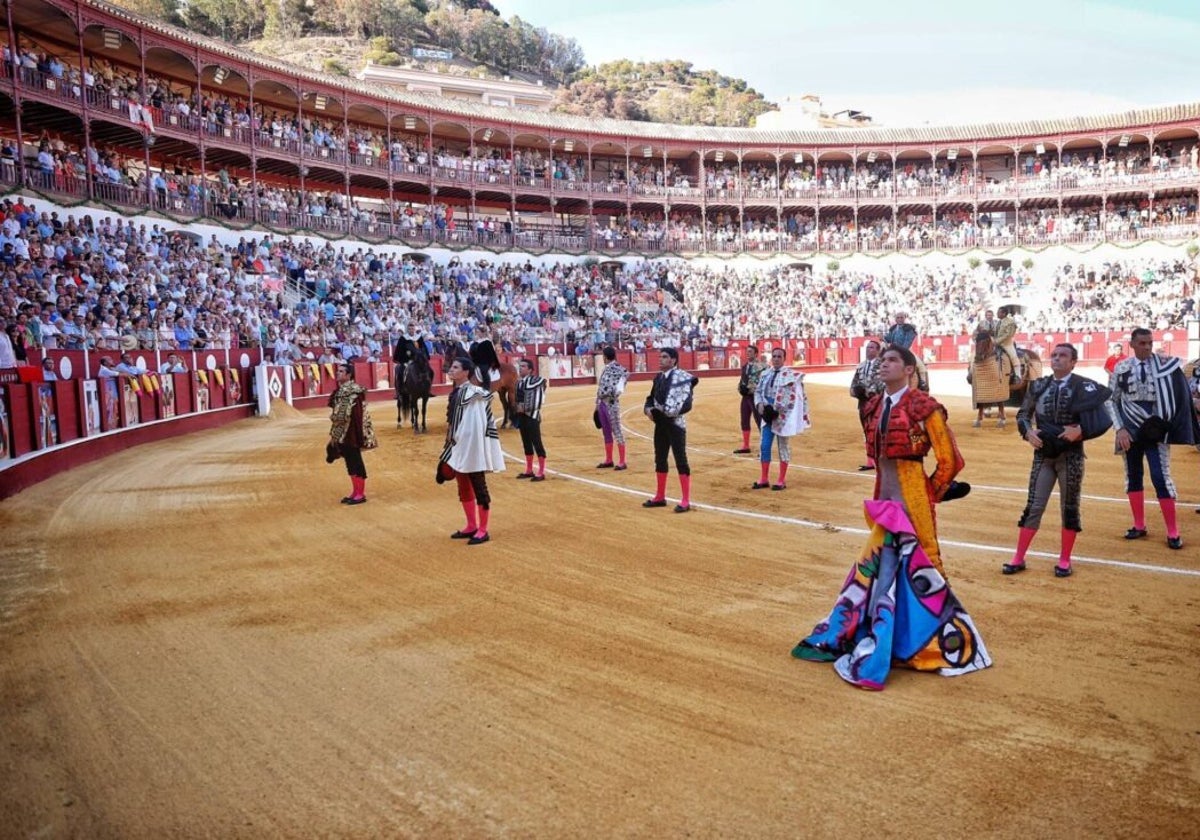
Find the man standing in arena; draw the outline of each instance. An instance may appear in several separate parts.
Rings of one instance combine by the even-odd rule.
[[[366,502],[365,485],[367,474],[362,456],[362,449],[374,449],[377,444],[372,422],[365,405],[366,389],[356,383],[353,364],[343,362],[338,365],[335,374],[338,387],[330,396],[329,401],[331,425],[329,445],[327,449],[327,460],[331,461],[339,457],[343,458],[352,483],[351,494],[341,500],[343,504],[358,505]]]
[[[629,375],[628,370],[616,362],[616,350],[611,346],[605,346],[602,352],[606,363],[598,383],[595,409],[604,440],[605,452],[604,461],[598,464],[597,468],[612,468],[616,471],[627,470],[626,455],[626,446],[621,417],[620,398],[624,391]],[[615,441],[617,447],[618,461],[614,466],[613,455],[613,446]]]
[[[454,539],[467,539],[469,546],[489,542],[490,496],[486,481],[486,472],[501,472],[505,471],[504,458],[490,405],[493,395],[484,388],[471,382],[473,363],[467,358],[456,358],[451,364],[448,374],[454,386],[448,409],[449,418],[445,446],[439,462],[439,482],[450,476],[457,480],[460,499],[467,517],[467,525],[450,536]]]
[[[678,349],[666,347],[660,351],[660,371],[655,377],[651,390],[644,403],[644,414],[654,422],[654,438],[656,485],[656,496],[642,503],[644,508],[666,507],[665,495],[668,472],[668,453],[673,455],[681,486],[681,499],[674,509],[677,514],[690,511],[690,492],[691,478],[686,449],[686,414],[691,410],[694,388],[699,380],[678,367]]]
[[[1103,409],[1111,393],[1106,387],[1073,373],[1078,359],[1078,351],[1073,345],[1064,343],[1056,346],[1050,354],[1051,375],[1031,383],[1017,417],[1017,429],[1033,449],[1027,504],[1020,518],[1017,547],[1012,561],[1003,565],[1002,574],[1010,575],[1025,571],[1027,551],[1037,532],[1052,491],[1058,484],[1062,519],[1060,553],[1054,574],[1060,578],[1072,575],[1071,555],[1077,535],[1081,529],[1080,502],[1085,463],[1083,439],[1097,436],[1109,426],[1085,428],[1089,421],[1081,415]]]
[[[1112,393],[1108,406],[1116,434],[1116,451],[1124,455],[1126,492],[1133,516],[1133,525],[1124,535],[1127,541],[1147,537],[1144,507],[1144,470],[1148,465],[1166,530],[1168,547],[1178,550],[1183,546],[1176,515],[1176,489],[1170,474],[1170,444],[1194,444],[1196,440],[1196,422],[1180,358],[1154,355],[1152,333],[1149,329],[1139,328],[1132,331],[1130,343],[1133,354],[1115,365],[1109,384]]]
[[[869,400],[861,417],[869,453],[878,465],[873,498],[864,503],[870,536],[827,617],[793,648],[792,656],[810,661],[833,662],[837,674],[852,685],[869,690],[882,690],[893,662],[915,669],[955,676],[988,667],[992,662],[971,619],[952,592],[944,575],[934,513],[934,504],[965,496],[970,487],[953,481],[964,465],[948,423],[946,409],[930,396],[909,386],[917,362],[908,349],[888,347],[881,354],[880,375],[885,391]],[[932,475],[926,475],[923,460],[931,452],[937,461]]]
[[[883,385],[879,378],[879,359],[881,347],[879,341],[869,340],[864,347],[865,358],[857,367],[850,386],[850,393],[857,401],[858,416],[861,416],[864,407],[868,399],[883,390]],[[875,468],[874,461],[868,457],[866,464],[860,465],[859,471],[869,471]]]
[[[759,358],[758,347],[752,344],[746,347],[747,362],[742,366],[741,374],[738,385],[738,391],[741,396],[740,407],[740,418],[742,437],[742,446],[734,450],[735,454],[750,454],[750,425],[752,417],[756,427],[761,429],[762,418],[756,410],[754,397],[759,378],[766,366]]]
[[[535,374],[530,359],[522,358],[518,364],[519,377],[516,389],[516,410],[519,420],[518,424],[525,458],[525,471],[517,475],[517,479],[529,479],[535,482],[545,481],[545,469],[546,453],[542,439],[541,428],[541,415],[547,384],[545,379]],[[536,475],[533,471],[533,458],[536,453],[538,460],[538,470]]]
[[[761,431],[760,459],[761,473],[760,479],[752,484],[752,489],[763,489],[770,486],[773,491],[786,490],[786,478],[791,458],[790,438],[809,427],[808,406],[803,384],[803,374],[784,367],[785,351],[781,346],[772,351],[770,368],[760,376],[754,399],[756,409],[764,422]],[[778,441],[780,465],[778,482],[772,485],[768,482],[774,441]]]
[[[941,572],[942,566],[932,501],[942,501],[947,492],[954,499],[969,492],[969,486],[953,481],[963,464],[955,439],[948,426],[946,409],[931,397],[908,386],[917,362],[910,351],[890,347],[881,352],[880,377],[885,392],[870,399],[861,415],[868,455],[878,463],[874,498],[900,501],[916,529],[915,533],[932,564]],[[931,451],[937,460],[935,472],[926,479],[922,459]]]
[[[1012,369],[1011,380],[1013,384],[1019,383],[1023,375],[1022,367],[1014,343],[1017,327],[1011,307],[1000,307],[999,312],[1000,320],[993,334],[994,343],[1008,356]]]

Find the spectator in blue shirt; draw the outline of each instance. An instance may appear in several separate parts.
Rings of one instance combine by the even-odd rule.
[[[190,319],[185,316],[181,316],[175,320],[174,332],[178,349],[183,350],[191,350],[193,342],[195,338],[195,333],[190,323]]]

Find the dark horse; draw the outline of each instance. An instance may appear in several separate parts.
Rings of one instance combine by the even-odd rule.
[[[975,336],[975,359],[969,372],[972,379],[976,377],[984,370],[979,366],[984,365],[990,366],[994,362],[996,372],[1006,377],[1011,370],[1011,363],[1004,351],[996,345],[990,332],[982,331]],[[1031,382],[1042,376],[1043,364],[1039,354],[1032,349],[1018,348],[1017,355],[1022,365],[1022,375],[1020,381],[1009,384],[1007,401],[1003,404],[1019,407]],[[983,406],[993,403],[982,401],[976,406],[982,414]]]
[[[402,427],[406,416],[410,418],[414,434],[427,432],[426,419],[427,406],[432,394],[433,372],[426,354],[420,348],[414,348],[410,358],[405,364],[396,366],[396,394],[398,410],[397,428]]]

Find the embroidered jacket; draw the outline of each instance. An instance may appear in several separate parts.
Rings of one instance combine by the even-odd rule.
[[[878,356],[874,359],[867,359],[861,362],[856,369],[850,387],[850,394],[861,401],[883,390],[883,385],[878,376],[880,360]]]
[[[454,470],[461,473],[484,472],[501,472],[505,470],[503,454],[490,404],[495,395],[480,387],[468,382],[455,389],[447,433],[447,441],[439,461],[446,463]]]
[[[686,428],[685,413],[690,409],[693,388],[700,380],[677,367],[667,371],[661,372],[655,377],[650,394],[646,397],[645,410],[655,410],[681,428]]]
[[[1014,340],[1017,330],[1017,326],[1015,320],[1010,316],[1005,316],[998,324],[994,333],[994,344],[1001,346],[1011,346]]]
[[[760,377],[768,365],[758,356],[756,359],[743,365],[738,387],[739,393],[746,397],[751,397],[755,394]]]
[[[803,374],[786,367],[781,367],[777,369],[771,366],[761,375],[754,396],[754,404],[759,407],[770,405],[776,409],[777,415],[770,425],[774,433],[788,438],[810,427],[808,413],[808,405],[803,384]]]
[[[1072,446],[1082,448],[1083,440],[1099,436],[1109,427],[1103,414],[1104,403],[1111,395],[1109,389],[1085,377],[1072,373],[1061,387],[1051,374],[1031,382],[1017,416],[1017,429],[1023,438],[1031,427],[1042,429],[1046,426],[1062,429],[1069,425],[1079,425],[1085,437]]]
[[[545,379],[535,374],[531,374],[518,380],[517,386],[516,401],[517,406],[523,409],[522,416],[535,420],[541,420],[541,412],[548,383]]]
[[[1135,439],[1142,426],[1150,416],[1157,416],[1171,424],[1165,442],[1173,444],[1193,444],[1196,439],[1196,422],[1194,413],[1187,410],[1191,401],[1180,358],[1152,354],[1146,361],[1146,380],[1142,382],[1140,361],[1134,355],[1123,359],[1114,367],[1109,383],[1112,394],[1107,406],[1115,430],[1126,429]]]
[[[612,403],[618,401],[624,390],[629,374],[628,370],[614,361],[605,365],[599,380],[597,392],[597,400]]]
[[[370,415],[365,406],[366,389],[355,382],[349,381],[340,385],[330,397],[329,404],[331,408],[331,437],[339,442],[359,448],[372,449],[378,445]]]
[[[867,401],[860,415],[863,425],[867,454],[873,459],[879,457],[879,441],[883,438],[883,456],[894,460],[921,461],[933,449],[937,462],[934,473],[928,477],[928,489],[932,500],[940,500],[964,464],[952,432],[946,422],[947,416],[946,408],[925,393],[910,387],[890,412],[887,430],[878,430],[886,394],[878,394]]]

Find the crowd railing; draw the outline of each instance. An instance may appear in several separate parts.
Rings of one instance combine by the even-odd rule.
[[[23,186],[49,197],[61,197],[74,202],[91,199],[124,209],[153,211],[188,221],[208,217],[225,224],[252,225],[341,236],[357,235],[369,240],[392,240],[418,247],[439,246],[578,251],[634,251],[640,253],[704,253],[771,252],[804,253],[822,251],[833,253],[908,251],[1097,243],[1107,241],[1171,240],[1195,237],[1200,231],[1197,215],[1164,222],[1117,221],[1117,214],[1110,213],[1106,222],[1080,231],[1073,219],[1059,219],[1057,231],[1023,225],[1016,231],[996,233],[972,225],[962,229],[931,229],[914,235],[900,232],[904,226],[885,223],[882,234],[846,231],[822,231],[819,240],[769,228],[747,232],[691,226],[686,233],[613,233],[605,229],[569,228],[532,222],[496,229],[480,228],[469,218],[450,223],[429,214],[420,223],[378,212],[297,206],[294,193],[279,198],[227,197],[207,186],[197,192],[173,180],[160,187],[113,182],[95,173],[90,182],[82,172],[66,169],[47,172],[27,161]],[[13,161],[0,161],[0,183],[16,185],[18,172]]]
[[[935,178],[913,183],[898,170],[891,180],[869,185],[852,179],[830,185],[815,178],[776,186],[750,186],[747,179],[736,175],[725,185],[679,187],[641,182],[598,182],[583,178],[572,181],[554,177],[551,164],[536,170],[479,166],[477,159],[465,154],[450,166],[390,159],[387,151],[351,151],[340,134],[327,145],[290,138],[266,125],[227,124],[169,107],[148,107],[157,129],[205,137],[230,144],[299,156],[315,163],[419,176],[434,183],[499,186],[579,193],[622,194],[630,199],[649,198],[724,201],[847,201],[859,203],[887,199],[900,203],[914,199],[933,201],[941,199],[1013,199],[1082,191],[1107,192],[1128,189],[1145,190],[1200,185],[1200,170],[1181,154],[1156,167],[1148,165],[1132,170],[1110,170],[1103,158],[1092,167],[1057,167],[1032,175],[1019,172],[1001,174],[993,170],[992,177]],[[48,98],[74,103],[85,97],[89,110],[128,118],[133,100],[119,89],[106,90],[93,86],[80,89],[80,83],[23,67],[17,75],[21,85]]]

